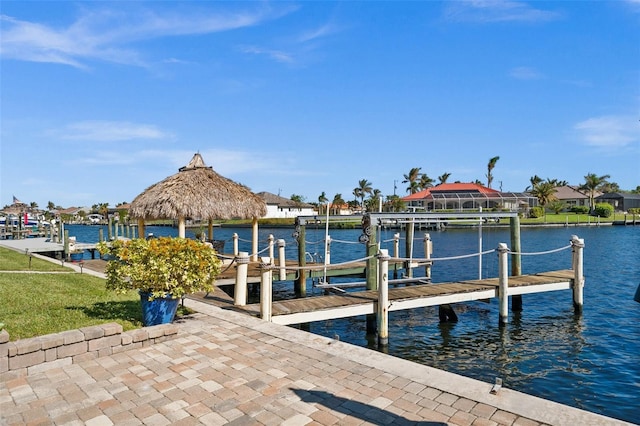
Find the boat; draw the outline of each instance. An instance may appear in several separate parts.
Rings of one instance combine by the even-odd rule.
[[[640,303],[640,284],[639,284],[636,290],[635,297],[634,295],[634,300],[639,303]]]
[[[0,226],[11,226],[16,227],[21,226],[26,228],[31,227],[47,226],[51,223],[45,220],[43,216],[34,216],[30,213],[24,213],[23,215],[9,214],[5,216],[0,216]]]

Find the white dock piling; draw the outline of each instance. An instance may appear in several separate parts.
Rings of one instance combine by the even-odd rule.
[[[575,235],[573,235],[571,240],[572,250],[572,268],[574,272],[573,301],[575,312],[581,312],[583,307],[584,270],[583,269],[583,250],[585,246],[584,239],[580,239]]]
[[[260,299],[260,310],[262,319],[270,322],[272,318],[272,288],[273,274],[271,266],[272,266],[272,259],[268,257],[260,257],[261,278]]]
[[[388,265],[390,257],[387,249],[380,249],[378,256],[379,267],[378,268],[379,275],[378,294],[377,317],[378,346],[388,346],[388,310],[389,306],[388,283]]]
[[[499,243],[497,250],[499,258],[499,298],[499,323],[504,324],[508,323],[508,257],[509,249],[505,243]]]
[[[242,306],[246,305],[247,301],[248,276],[249,254],[248,252],[239,252],[236,258],[237,267],[236,274],[236,279],[234,297],[234,305],[238,306]]]
[[[425,259],[430,259],[433,251],[433,243],[430,237],[430,233],[425,233],[424,236],[423,242]],[[430,280],[431,278],[431,264],[427,263],[425,266],[425,277]]]
[[[285,251],[286,241],[283,239],[277,239],[278,251],[279,274],[279,279],[282,281],[286,280],[286,266]]]
[[[232,237],[233,243],[233,252],[234,256],[238,256],[239,252],[239,237],[237,233],[234,233]]]
[[[274,250],[274,246],[275,246],[274,242],[275,240],[273,234],[270,234],[268,237],[268,249],[269,257],[273,263],[274,259],[275,261]]]

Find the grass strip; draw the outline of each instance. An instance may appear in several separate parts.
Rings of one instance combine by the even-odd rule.
[[[87,274],[22,274],[0,273],[0,320],[9,334],[12,341],[110,322],[116,322],[122,325],[124,330],[140,328],[142,318],[139,295],[134,292],[124,295],[117,295],[106,290],[104,280]]]
[[[24,253],[2,247],[0,247],[0,271],[30,271],[28,270],[51,272],[72,271],[72,269],[61,266],[60,262],[54,263],[37,258]]]

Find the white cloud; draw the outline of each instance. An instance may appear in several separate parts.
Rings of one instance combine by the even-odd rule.
[[[558,19],[560,15],[556,12],[536,8],[523,1],[503,0],[466,0],[464,1],[450,1],[444,13],[447,20],[457,22],[478,22],[482,23],[497,22],[544,22]]]
[[[528,67],[517,67],[510,70],[509,74],[512,78],[520,80],[538,80],[544,78],[544,75],[532,68]]]
[[[145,61],[140,53],[127,45],[138,41],[156,38],[206,34],[232,30],[257,25],[266,20],[275,19],[291,11],[291,7],[282,7],[276,10],[266,6],[251,11],[217,12],[201,8],[187,12],[178,13],[161,9],[153,11],[147,9],[126,11],[103,9],[85,12],[74,22],[67,27],[57,28],[34,22],[23,21],[6,15],[0,15],[1,28],[0,37],[1,41],[0,53],[3,57],[27,61],[58,63],[86,69],[88,60],[97,60],[139,66],[145,66]]]
[[[266,56],[278,62],[285,63],[294,63],[294,58],[292,54],[279,50],[274,50],[261,48],[254,46],[241,46],[240,49],[243,53]]]
[[[96,120],[94,121],[84,121],[69,124],[62,129],[54,130],[50,132],[53,135],[65,140],[75,140],[105,142],[115,142],[128,140],[145,139],[164,139],[172,137],[172,135],[161,130],[153,125],[127,122],[125,121],[104,121]]]
[[[585,143],[590,146],[605,148],[621,148],[640,141],[640,124],[637,117],[631,116],[602,116],[600,117],[594,117],[578,123],[574,127],[578,132]]]
[[[299,37],[298,41],[303,43],[315,40],[321,38],[326,37],[337,32],[339,30],[333,24],[327,23],[317,28],[305,32]]]

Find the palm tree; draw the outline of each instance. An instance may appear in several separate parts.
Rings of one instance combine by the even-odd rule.
[[[98,206],[98,213],[100,213],[104,218],[108,218],[109,217],[108,212],[108,207],[109,203],[100,203]]]
[[[328,202],[328,198],[326,197],[326,193],[323,191],[318,198],[318,200],[319,206],[323,206]],[[320,209],[319,214],[323,214],[322,209]]]
[[[364,210],[364,198],[366,194],[371,194],[373,190],[372,185],[368,180],[364,179],[363,179],[359,181],[358,185],[359,186],[354,189],[354,194],[358,193],[357,194],[361,200],[361,205]]]
[[[55,204],[51,201],[50,200],[47,204],[47,210],[50,211],[54,210],[55,208]]]
[[[558,200],[555,195],[556,191],[556,185],[552,181],[548,180],[543,182],[539,183],[531,190],[531,194],[537,198],[540,205],[544,208],[547,204]]]
[[[451,176],[451,173],[445,172],[445,173],[438,177],[439,184],[445,184],[450,176]]]
[[[579,189],[587,191],[589,196],[590,208],[591,213],[594,208],[594,204],[595,192],[608,183],[607,181],[610,177],[610,175],[606,175],[598,176],[593,173],[588,173],[585,177],[585,184],[581,185]]]
[[[409,183],[409,187],[408,185],[407,190],[411,195],[419,190],[418,180],[420,176],[420,172],[421,168],[417,168],[412,168],[409,173],[404,175],[404,179],[401,183]]]
[[[493,180],[493,176],[492,171],[494,169],[497,162],[500,158],[499,156],[495,156],[490,159],[488,163],[487,168],[488,171],[486,176],[487,178],[487,187],[490,188]]]
[[[337,193],[334,197],[332,202],[332,206],[334,210],[334,215],[338,215],[341,208],[345,203],[345,202],[340,193]]]
[[[372,189],[371,194],[370,198],[366,200],[366,206],[368,211],[377,211],[379,207],[380,201],[382,198],[382,192],[378,189]]]
[[[434,180],[427,175],[428,174],[423,173],[420,177],[419,186],[420,190],[423,190],[429,188],[433,186]]]
[[[530,180],[531,185],[526,188],[525,187],[525,192],[529,191],[536,187],[539,184],[543,182],[543,179],[538,176],[539,175],[535,175],[531,177]]]

